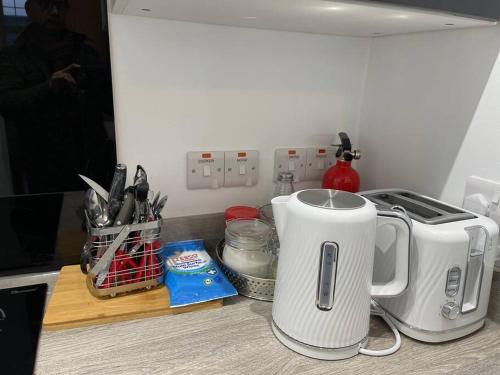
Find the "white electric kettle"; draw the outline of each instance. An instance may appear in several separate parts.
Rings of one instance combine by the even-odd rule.
[[[331,190],[317,189],[300,191],[289,196],[276,197],[272,201],[275,222],[281,246],[277,272],[272,315],[272,327],[276,336],[284,345],[297,352],[313,358],[332,360],[349,358],[365,350],[369,328],[371,297],[395,296],[404,292],[408,284],[408,267],[411,232],[411,219],[398,209],[379,211],[373,203],[361,196],[346,192]],[[372,276],[377,228],[382,226],[394,231],[397,246],[393,279],[386,284],[372,285]]]

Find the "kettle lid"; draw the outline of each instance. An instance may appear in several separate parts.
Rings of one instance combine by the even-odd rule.
[[[365,206],[366,202],[363,198],[358,195],[349,192],[325,189],[313,189],[301,191],[297,195],[298,200],[305,204],[316,207],[335,210],[343,210],[356,209]]]

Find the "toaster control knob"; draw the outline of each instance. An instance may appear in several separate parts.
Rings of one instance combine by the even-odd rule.
[[[458,305],[452,302],[448,303],[446,303],[442,308],[441,312],[444,317],[448,319],[453,320],[457,318],[460,312],[460,309]]]

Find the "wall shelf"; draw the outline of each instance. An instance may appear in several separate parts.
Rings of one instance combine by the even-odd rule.
[[[420,32],[491,26],[497,25],[495,21],[468,17],[449,13],[411,8],[394,5],[357,1],[329,0],[169,0],[114,0],[111,7],[111,12],[117,14],[221,25],[287,31],[360,37],[379,36]]]

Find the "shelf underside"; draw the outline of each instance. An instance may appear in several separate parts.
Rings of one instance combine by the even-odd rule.
[[[367,37],[464,28],[492,26],[497,22],[439,12],[366,2],[350,1],[307,0],[115,0],[112,13],[210,24],[265,29],[335,35]]]

